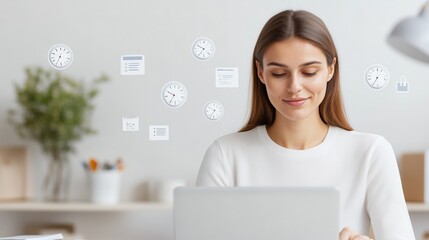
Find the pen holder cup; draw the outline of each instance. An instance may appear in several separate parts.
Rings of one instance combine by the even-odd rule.
[[[121,172],[113,170],[109,171],[99,171],[90,173],[89,177],[90,183],[90,201],[94,203],[101,204],[114,204],[118,203],[120,198],[120,194]]]

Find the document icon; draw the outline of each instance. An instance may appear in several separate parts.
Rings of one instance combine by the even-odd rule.
[[[169,126],[167,125],[150,125],[149,128],[149,139],[152,141],[164,141],[169,140]]]
[[[224,67],[220,68],[216,68],[216,87],[219,88],[238,88],[239,81],[238,74],[238,67]]]
[[[125,56],[121,56],[121,75],[144,75],[145,73],[145,65],[144,56],[142,55],[123,55]]]

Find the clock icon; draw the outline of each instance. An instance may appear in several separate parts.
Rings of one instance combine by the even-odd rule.
[[[64,44],[56,44],[50,48],[48,54],[48,60],[50,64],[50,65],[56,69],[61,70],[65,69],[70,66],[73,60],[73,53],[71,49],[71,48]]]
[[[214,56],[215,52],[215,46],[214,42],[210,39],[206,37],[200,37],[195,40],[192,45],[192,54],[195,58],[199,60],[206,61],[210,59]]]
[[[372,88],[375,89],[380,90],[386,87],[390,81],[390,77],[389,72],[387,68],[379,64],[374,64],[369,67],[365,72],[365,80],[368,85]]]
[[[222,104],[218,101],[214,100],[208,101],[204,108],[204,112],[206,117],[210,120],[217,120],[221,119],[224,113],[224,108]]]
[[[176,81],[172,81],[165,84],[162,89],[161,96],[162,99],[165,104],[170,107],[177,108],[181,106],[186,102],[187,96],[187,91],[185,87],[182,83]]]

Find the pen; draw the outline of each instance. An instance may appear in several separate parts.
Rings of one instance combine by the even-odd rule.
[[[116,160],[116,167],[119,171],[123,171],[124,169],[124,164],[121,158],[118,158],[117,162]]]
[[[103,165],[102,169],[105,170],[113,170],[115,169],[115,165],[107,161],[103,163]]]
[[[91,158],[89,161],[89,167],[92,172],[95,172],[97,169],[98,163],[96,159],[95,158]]]
[[[86,161],[82,161],[82,165],[85,171],[88,171],[89,169],[88,163]]]

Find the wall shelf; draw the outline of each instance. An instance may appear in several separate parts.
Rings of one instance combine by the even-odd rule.
[[[136,211],[142,211],[153,210],[157,211],[162,210],[172,210],[172,205],[163,203],[151,202],[125,202],[113,205],[104,205],[85,202],[31,202],[24,201],[20,202],[0,202],[0,212],[10,211],[11,212],[113,212]],[[407,206],[410,213],[418,213],[429,212],[429,204],[419,203],[407,203]]]
[[[0,202],[0,212],[10,211],[11,212],[112,212],[135,211],[158,210],[171,210],[172,208],[171,204],[167,204],[154,202],[126,202],[113,205],[105,205],[97,204],[86,202],[29,202],[23,201],[21,202]]]
[[[428,213],[429,211],[429,204],[421,203],[407,203],[408,211],[411,213]]]

